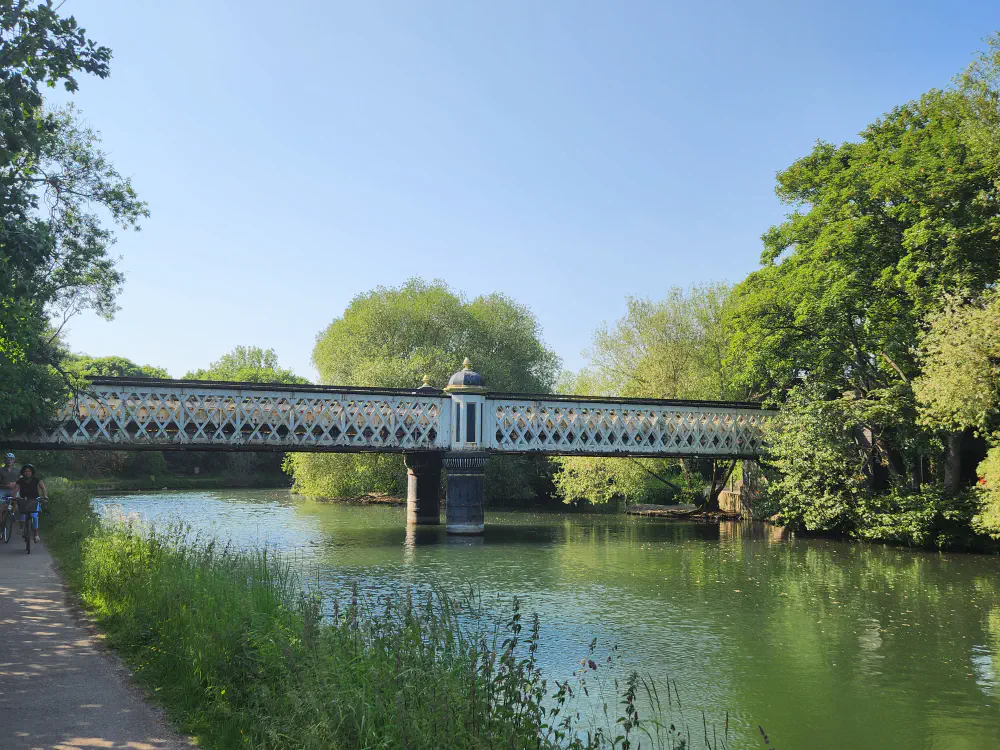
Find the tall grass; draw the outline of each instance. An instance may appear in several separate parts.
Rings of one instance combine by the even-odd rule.
[[[507,617],[488,628],[466,614],[468,606],[438,592],[370,601],[355,586],[343,599],[327,600],[308,592],[287,564],[267,551],[238,551],[194,540],[180,528],[161,533],[133,521],[97,522],[83,495],[66,485],[52,492],[50,541],[70,582],[107,637],[134,669],[136,678],[164,704],[182,730],[194,734],[205,748],[594,748],[727,748],[729,728],[691,732],[674,685],[663,689],[634,673],[621,684],[611,677],[611,663],[595,660],[596,640],[572,680],[547,685],[538,666],[539,618],[525,619],[516,599]],[[588,714],[580,706],[600,706]]]

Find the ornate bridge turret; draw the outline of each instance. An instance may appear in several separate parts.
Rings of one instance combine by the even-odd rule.
[[[446,532],[456,534],[481,534],[484,530],[484,476],[488,458],[485,449],[487,438],[485,431],[486,388],[483,377],[471,369],[471,362],[466,357],[462,370],[452,376],[445,390],[452,398],[452,428],[451,451],[445,455],[443,461],[447,476],[446,503]]]

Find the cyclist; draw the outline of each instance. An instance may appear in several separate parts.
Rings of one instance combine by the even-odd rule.
[[[5,459],[4,465],[0,467],[0,496],[13,495],[16,490],[16,482],[19,477],[19,473],[15,466],[15,455],[12,453],[7,453]]]
[[[21,475],[17,482],[18,510],[22,524],[27,521],[26,516],[30,515],[35,544],[39,543],[38,528],[38,513],[40,506],[40,497],[45,497],[46,489],[43,481],[35,475],[34,466],[26,463],[21,470]]]
[[[12,503],[12,499],[16,493],[17,485],[16,483],[19,477],[19,473],[15,466],[15,455],[12,453],[7,453],[4,461],[4,465],[0,467],[0,520],[2,520],[3,513]]]

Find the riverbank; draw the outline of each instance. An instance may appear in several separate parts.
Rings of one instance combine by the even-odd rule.
[[[619,687],[606,684],[612,711],[600,722],[582,728],[567,706],[586,680],[593,689],[611,676],[603,662],[585,661],[575,680],[551,693],[536,666],[539,629],[515,608],[498,622],[470,601],[460,603],[445,595],[370,599],[356,588],[327,599],[308,593],[292,570],[271,553],[238,553],[214,545],[192,546],[181,533],[157,533],[145,526],[97,522],[85,491],[53,479],[47,537],[68,582],[112,645],[132,668],[138,683],[167,708],[173,721],[203,747],[318,748],[341,747],[480,748],[493,747],[584,748],[623,747],[619,733],[675,748],[680,732],[646,722],[636,724],[635,705],[643,685],[637,674]]]
[[[624,511],[626,515],[660,518],[689,521],[717,522],[739,520],[743,517],[740,513],[732,513],[723,511],[713,512],[704,511],[693,505],[678,505],[670,506],[646,504],[628,505]]]
[[[92,492],[143,491],[158,490],[210,490],[233,489],[290,489],[291,481],[287,476],[221,474],[223,475],[168,475],[137,477],[97,477],[69,478],[76,487]]]

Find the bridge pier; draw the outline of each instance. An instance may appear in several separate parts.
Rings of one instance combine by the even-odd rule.
[[[439,500],[440,494],[442,459],[439,453],[404,453],[404,461],[407,468],[407,525],[440,525],[440,507]]]
[[[445,455],[443,462],[447,473],[446,506],[446,533],[451,534],[474,535],[482,534],[484,530],[484,504],[485,470],[488,458],[485,453],[453,452]]]

